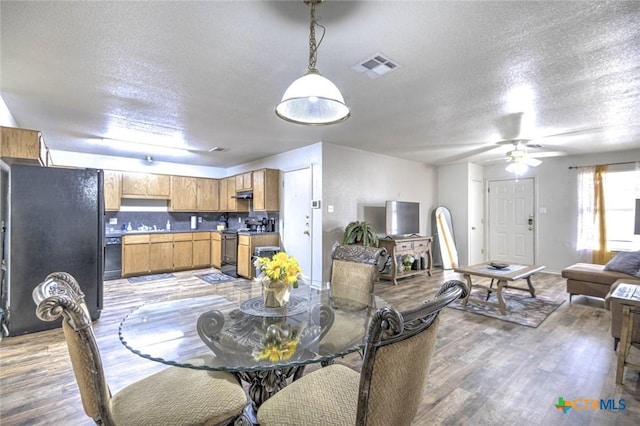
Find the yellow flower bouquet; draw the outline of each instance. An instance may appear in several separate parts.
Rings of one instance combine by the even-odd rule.
[[[290,359],[296,351],[300,338],[300,331],[296,329],[292,329],[286,324],[280,325],[272,324],[267,329],[264,337],[261,343],[261,347],[256,349],[253,355],[256,360],[267,360],[274,362]]]
[[[255,280],[260,282],[265,290],[264,294],[265,306],[272,307],[280,307],[285,305],[288,300],[291,287],[298,288],[298,280],[303,278],[302,271],[295,257],[291,257],[283,252],[275,253],[272,257],[258,257],[254,262],[254,266],[260,270],[260,274]]]

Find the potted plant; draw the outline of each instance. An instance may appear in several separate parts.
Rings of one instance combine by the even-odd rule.
[[[360,244],[366,246],[378,247],[378,237],[374,229],[371,224],[365,221],[353,221],[346,226],[344,233],[343,244]]]

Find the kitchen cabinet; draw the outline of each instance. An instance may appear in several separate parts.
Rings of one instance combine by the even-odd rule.
[[[197,178],[196,185],[197,183],[196,198],[197,211],[202,212],[214,212],[219,210],[219,179],[201,178]]]
[[[26,164],[34,164],[44,166],[50,166],[50,155],[40,131],[16,128],[8,127],[1,127],[0,152],[0,156],[6,163],[18,162]]]
[[[236,192],[236,182],[235,177],[229,177],[225,179],[227,183],[227,211],[232,212],[236,212],[237,199],[235,198]]]
[[[105,211],[119,211],[121,205],[122,183],[122,172],[104,170],[104,195]]]
[[[228,179],[220,179],[219,182],[219,211],[224,212],[228,212],[228,204],[229,198],[227,189],[228,183]]]
[[[279,178],[280,174],[279,170],[271,169],[261,169],[253,172],[253,211],[278,211],[280,207],[279,194]]]
[[[150,239],[148,234],[142,235],[124,235],[122,239],[122,276],[141,275],[147,274],[150,269],[150,258],[149,243]]]
[[[173,270],[173,249],[174,239],[173,234],[149,234],[149,251],[150,255],[149,266],[149,272],[161,272]]]
[[[211,232],[199,232],[197,233],[193,233],[193,259],[192,268],[199,268],[209,267],[211,264]]]
[[[211,232],[211,266],[215,267],[219,269],[222,265],[222,236],[220,232]]]
[[[193,212],[197,211],[197,178],[193,177],[177,176],[170,176],[171,184],[171,211],[184,211]]]
[[[246,172],[235,176],[236,188],[236,192],[239,191],[250,190],[253,188],[252,177],[252,172]]]
[[[253,234],[238,234],[238,240],[237,263],[237,275],[250,279],[255,278],[255,269],[253,265],[253,254],[255,247],[264,246],[279,246],[279,234],[275,233],[257,233]]]
[[[173,268],[175,270],[180,270],[191,269],[193,265],[193,233],[174,233]]]
[[[169,199],[171,198],[171,175],[162,175],[142,173],[126,172],[122,176],[122,198]]]

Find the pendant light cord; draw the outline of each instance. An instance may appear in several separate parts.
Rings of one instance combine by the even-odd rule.
[[[323,40],[325,35],[326,28],[322,25],[318,23],[315,13],[315,6],[316,2],[312,0],[310,3],[311,11],[310,33],[309,44],[309,61],[308,70],[316,70],[317,55],[317,51]],[[315,28],[316,26],[322,28],[322,34],[319,41],[316,44]]]

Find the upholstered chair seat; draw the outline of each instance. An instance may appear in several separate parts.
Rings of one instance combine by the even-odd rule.
[[[430,364],[434,351],[439,321],[438,315],[442,308],[455,300],[466,296],[467,289],[464,283],[456,280],[444,283],[435,299],[411,310],[401,313],[389,307],[384,307],[376,311],[368,330],[364,358],[360,374],[343,365],[332,365],[315,371],[290,384],[262,404],[258,411],[258,421],[263,426],[337,426],[354,425],[399,426],[411,424],[422,400]]]
[[[240,415],[247,403],[247,397],[237,378],[229,373],[174,367],[170,367],[127,386],[112,396],[107,384],[102,362],[82,292],[76,280],[69,274],[61,272],[51,274],[33,290],[33,298],[37,305],[36,316],[45,321],[52,321],[62,317],[62,326],[65,336],[73,369],[76,377],[85,413],[98,424],[107,425],[153,426],[164,425],[229,425]],[[197,366],[198,358],[192,361]]]

